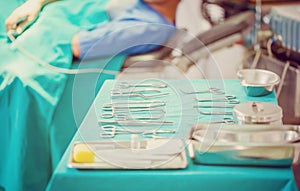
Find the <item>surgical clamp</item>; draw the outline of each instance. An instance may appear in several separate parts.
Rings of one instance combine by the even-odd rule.
[[[240,103],[238,99],[236,99],[236,96],[232,95],[226,95],[222,98],[218,98],[206,99],[197,99],[197,98],[195,99],[199,102],[227,102],[231,104],[236,104]]]
[[[196,94],[209,93],[217,95],[225,94],[225,92],[218,88],[210,88],[207,90],[191,91],[189,92],[181,90],[180,91],[185,94]]]
[[[103,125],[105,126],[101,126],[101,128],[104,132],[99,135],[103,138],[112,138],[116,136],[114,135],[121,134],[140,134],[144,136],[154,135],[152,136],[154,136],[158,134],[165,134],[174,133],[177,131],[175,130],[129,130],[117,128],[116,126],[112,125]]]
[[[162,82],[158,82],[150,84],[131,84],[127,82],[121,82],[117,85],[122,88],[138,87],[149,87],[162,88],[166,88],[167,86],[167,84]]]

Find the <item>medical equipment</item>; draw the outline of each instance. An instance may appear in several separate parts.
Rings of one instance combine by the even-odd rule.
[[[174,123],[171,121],[166,121],[150,120],[131,120],[133,121],[129,120],[121,121],[122,120],[116,121],[118,120],[114,120],[110,121],[98,121],[99,124],[104,125],[116,125],[133,126],[139,126],[146,125],[150,126],[159,125],[171,125]]]
[[[182,30],[178,30],[170,39],[163,48],[157,50],[147,54],[141,55],[132,56],[127,59],[123,65],[124,68],[129,68],[133,66],[138,67],[143,67],[147,61],[155,60],[163,60],[167,61],[166,64],[171,64],[177,66],[181,71],[185,72],[197,61],[201,58],[205,57],[211,52],[230,45],[234,44],[238,41],[244,39],[245,35],[248,34],[251,29],[255,19],[253,11],[247,11],[231,17],[227,19],[220,24],[214,26],[209,30],[196,36],[196,37],[187,39],[187,35],[186,31]],[[151,68],[153,68],[153,64],[151,64]]]
[[[137,105],[144,104],[154,104],[158,103],[165,104],[165,101],[163,100],[137,100],[139,101],[133,100],[129,100],[127,101],[123,101],[119,102],[115,101],[110,104],[119,105],[130,105],[139,104]]]
[[[107,112],[107,114],[105,115],[110,116],[108,115],[114,116],[115,114],[122,113],[147,113],[151,114],[158,113],[162,113],[162,114],[166,113],[166,110],[163,108],[152,108],[147,107],[143,108],[137,108],[127,109],[129,108],[125,109],[126,108],[122,109],[112,109],[114,108],[105,110],[103,110]],[[112,113],[109,113],[110,112]]]
[[[116,140],[110,141],[84,142],[75,142],[72,146],[72,152],[68,164],[69,168],[88,169],[177,169],[184,168],[188,165],[186,154],[185,146],[182,140],[178,139],[149,139],[145,140],[137,140],[136,142],[138,147],[132,144],[132,140],[126,141],[120,141]]]
[[[281,125],[231,125],[221,124],[217,125],[209,124],[198,124],[191,127],[190,138],[192,141],[194,152],[194,157],[193,159],[196,164],[230,165],[273,166],[288,166],[292,165],[293,160],[298,158],[295,146],[293,143],[299,141],[299,126]]]
[[[268,124],[281,125],[282,123],[282,118],[283,116],[281,107],[278,106],[270,103],[264,102],[246,102],[237,105],[234,107],[233,112],[235,119],[237,120],[238,124]]]
[[[234,118],[230,117],[225,117],[219,120],[204,122],[199,122],[199,124],[207,123],[210,124],[218,124],[222,123],[227,124],[235,124]]]
[[[164,113],[160,114],[155,114],[149,113],[142,115],[143,114],[135,115],[127,113],[121,113],[105,112],[106,113],[102,113],[101,117],[105,119],[109,119],[114,118],[117,120],[125,121],[126,120],[154,120],[161,119],[165,116]]]
[[[185,94],[196,94],[209,93],[217,95],[224,94],[225,94],[225,92],[218,88],[210,88],[207,90],[192,91],[188,91],[180,90],[180,91]]]
[[[113,89],[110,91],[111,95],[117,94],[115,95],[122,94],[142,94],[157,93],[161,93],[161,91],[153,88],[146,88],[144,89],[139,89],[127,90],[127,91],[119,89]]]
[[[121,82],[116,86],[119,86],[121,88],[126,88],[135,87],[133,88],[142,87],[147,87],[160,88],[164,88],[168,87],[166,83],[162,82],[158,82],[148,83],[149,84],[145,83],[146,84],[142,83],[136,83],[136,84],[125,82]]]
[[[202,99],[194,98],[199,102],[227,102],[231,104],[237,104],[241,102],[237,99],[236,100],[236,96],[232,95],[226,95],[222,98],[216,98],[206,99]]]
[[[295,5],[275,6],[272,6],[270,16],[270,27],[273,32],[281,38],[283,47],[297,52],[300,53],[299,31],[300,23],[300,13],[299,8],[300,8],[299,4]]]
[[[299,124],[300,120],[300,72],[299,73],[300,55],[299,30],[300,23],[299,16],[299,5],[295,4],[275,6],[270,7],[270,14],[267,15],[264,20],[270,30],[270,35],[264,37],[260,43],[263,49],[261,55],[257,64],[256,69],[262,69],[271,71],[277,74],[281,79],[277,89],[276,90],[276,96],[278,100],[278,104],[283,108],[283,122],[286,124]],[[251,57],[243,68],[251,68],[251,63],[254,57]],[[266,32],[264,29],[262,33]]]
[[[115,102],[107,104],[103,104],[102,106],[102,110],[107,111],[109,111],[122,109],[126,110],[125,109],[129,110],[130,109],[148,109],[158,107],[162,107],[166,105],[166,103],[167,102],[158,100],[150,101],[137,101],[129,100],[131,101],[123,102]]]
[[[278,85],[280,81],[280,77],[275,73],[267,70],[257,69],[242,69],[244,70],[239,70],[237,73],[238,78],[241,80],[241,84],[244,88],[245,91],[248,96],[254,96],[254,97],[267,95],[273,92],[274,89],[276,85]]]
[[[200,104],[202,105],[196,105],[192,107],[197,108],[232,108],[236,105],[230,104],[216,104],[204,105]]]
[[[198,109],[198,111],[200,114],[207,115],[232,115],[233,113],[234,112],[226,111],[205,111]]]
[[[147,109],[149,110],[151,108],[162,107],[166,105],[165,103],[153,103],[155,102],[148,104],[136,104],[132,105],[132,103],[126,104],[118,104],[116,103],[112,104],[108,103],[110,104],[105,104],[102,106],[102,110],[107,111],[109,111],[122,109],[126,110],[125,109],[129,110],[134,109]]]
[[[137,97],[140,97],[144,99],[149,99],[159,97],[165,96],[169,94],[170,93],[161,93],[161,91],[160,90],[152,89],[135,90],[131,91],[122,91],[118,89],[113,89],[115,90],[111,90],[111,97],[114,98],[118,97],[119,98]],[[153,94],[148,94],[151,93]]]
[[[153,136],[161,134],[171,134],[176,133],[176,130],[146,130],[136,129],[136,130],[121,128],[122,127],[117,127],[113,125],[103,125],[105,126],[101,126],[101,129],[105,132],[103,132],[99,135],[103,138],[113,138],[118,134],[140,134],[143,136]]]
[[[164,117],[166,112],[164,106],[167,104],[163,101],[143,101],[139,102],[133,101],[129,101],[131,102],[118,102],[111,104],[103,104],[101,109],[105,112],[102,112],[101,117],[105,119],[114,118],[117,120],[123,121],[128,120],[151,120],[160,119]]]

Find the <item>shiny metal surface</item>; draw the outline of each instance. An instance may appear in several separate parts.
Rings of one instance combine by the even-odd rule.
[[[278,85],[280,81],[280,77],[276,74],[272,72],[267,70],[257,69],[242,69],[244,70],[239,70],[237,73],[238,78],[241,80],[241,84],[244,88],[247,95],[256,97],[257,96],[263,96],[272,93],[272,92],[277,84]]]
[[[137,140],[138,146],[139,147],[135,148],[136,145],[131,141],[133,140],[125,141],[116,140],[108,141],[80,142],[75,142],[72,146],[72,151],[69,157],[68,167],[72,168],[83,169],[182,169],[187,167],[188,162],[185,149],[184,144],[182,140],[176,139],[150,139],[148,140]],[[94,153],[94,161],[84,162],[77,162],[75,159],[76,152],[77,152],[76,147],[81,145],[84,144],[88,146],[90,152]]]
[[[238,124],[275,124],[279,125],[282,124],[282,120],[281,120],[283,116],[281,107],[270,103],[264,102],[247,102],[236,105],[233,110],[233,114]]]
[[[299,141],[300,126],[296,126],[282,125],[284,126],[268,125],[217,125],[197,124],[192,127],[190,137],[193,141],[194,157],[194,162],[201,164],[230,165],[279,166],[290,166],[294,159],[295,148],[294,143]]]
[[[190,91],[180,90],[182,93],[187,94],[198,94],[209,93],[217,95],[221,95],[226,93],[222,90],[218,88],[210,88],[206,90],[204,90]]]
[[[235,95],[225,95],[224,97],[218,98],[206,98],[204,99],[200,98],[202,99],[194,98],[198,101],[196,102],[204,102],[202,103],[206,102],[210,103],[217,102],[223,102],[231,104],[236,104],[240,103],[240,102]]]
[[[278,101],[279,106],[280,105],[283,110],[283,120],[284,124],[296,124],[300,125],[300,67],[290,66],[289,67],[286,74],[286,78],[285,78],[283,83],[284,85],[282,89],[281,93],[279,97],[277,97]],[[269,57],[265,55],[262,55],[258,64],[257,67],[258,68],[272,71],[279,75],[281,75],[286,64],[272,57]],[[252,62],[251,58],[248,62]],[[245,67],[249,67],[248,63]]]

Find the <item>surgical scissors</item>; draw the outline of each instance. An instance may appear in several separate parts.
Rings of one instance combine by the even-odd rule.
[[[112,138],[116,136],[114,135],[121,134],[140,134],[144,136],[154,135],[152,136],[154,136],[158,134],[167,134],[174,133],[177,131],[175,130],[136,130],[122,129],[115,127],[117,126],[111,125],[103,125],[105,126],[101,126],[101,128],[104,132],[99,135],[103,138]]]
[[[117,85],[122,88],[138,87],[149,87],[162,88],[166,88],[167,86],[167,84],[162,82],[158,82],[150,84],[133,84],[126,82],[121,82]]]
[[[217,95],[225,94],[225,92],[218,88],[209,88],[208,90],[204,90],[194,91],[189,92],[181,90],[180,91],[185,94],[196,94],[209,93]]]
[[[194,98],[199,102],[227,102],[231,104],[237,104],[241,102],[237,99],[236,100],[236,96],[232,95],[226,95],[222,98],[218,98],[204,99],[200,99]]]

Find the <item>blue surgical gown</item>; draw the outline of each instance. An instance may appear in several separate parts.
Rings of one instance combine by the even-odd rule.
[[[142,1],[138,1],[132,7],[121,12],[113,17],[110,22],[100,24],[92,30],[82,31],[78,33],[79,43],[81,55],[80,58],[85,59],[115,55],[120,53],[128,55],[145,53],[154,49],[161,45],[163,45],[176,30],[173,24],[171,23],[159,13],[148,5]]]

